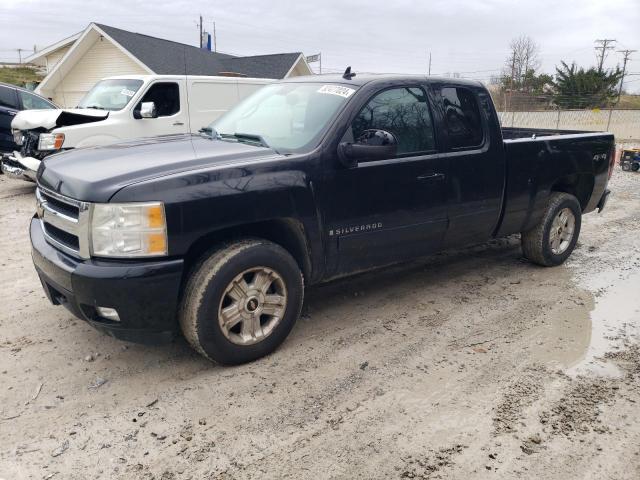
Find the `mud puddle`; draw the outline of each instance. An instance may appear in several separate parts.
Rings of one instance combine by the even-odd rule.
[[[589,373],[613,377],[621,377],[624,375],[617,366],[605,358],[605,353],[622,351],[632,342],[637,343],[640,339],[640,310],[637,299],[640,292],[640,270],[621,276],[619,271],[601,272],[586,282],[588,289],[594,292],[595,306],[589,315],[590,333],[588,345],[584,356],[569,366],[567,373],[573,376]]]

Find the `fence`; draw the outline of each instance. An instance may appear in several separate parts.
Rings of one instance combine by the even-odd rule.
[[[614,134],[618,142],[640,141],[640,110],[606,109],[608,110],[571,110],[521,111],[498,112],[502,126],[507,127],[534,128],[570,130],[601,131],[607,131]]]

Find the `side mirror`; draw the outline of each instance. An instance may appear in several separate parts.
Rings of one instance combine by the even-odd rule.
[[[133,114],[134,118],[138,119],[147,118],[157,118],[157,113],[156,108],[154,102],[142,102],[139,104],[139,108],[134,109]]]
[[[356,167],[359,161],[371,161],[388,159],[396,157],[397,151],[397,140],[393,134],[387,131],[375,129],[370,129],[364,131],[355,143],[341,142],[338,147],[338,152],[340,160],[346,167],[351,168]]]
[[[157,118],[157,114],[156,107],[154,102],[142,102],[141,105],[140,113],[142,118]]]

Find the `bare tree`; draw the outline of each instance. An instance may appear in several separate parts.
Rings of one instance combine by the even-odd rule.
[[[504,76],[510,78],[510,83],[511,88],[521,88],[526,89],[527,79],[540,67],[541,63],[539,55],[539,47],[534,40],[530,37],[523,35],[512,40],[509,45],[510,53],[505,63]]]

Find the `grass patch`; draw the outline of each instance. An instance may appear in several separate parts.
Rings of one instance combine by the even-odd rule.
[[[620,100],[616,108],[625,109],[640,109],[640,95],[621,95]]]
[[[42,75],[37,73],[34,69],[27,67],[12,68],[2,67],[0,70],[0,82],[16,85],[21,87],[25,87],[27,83],[35,82],[38,83],[45,77]]]

